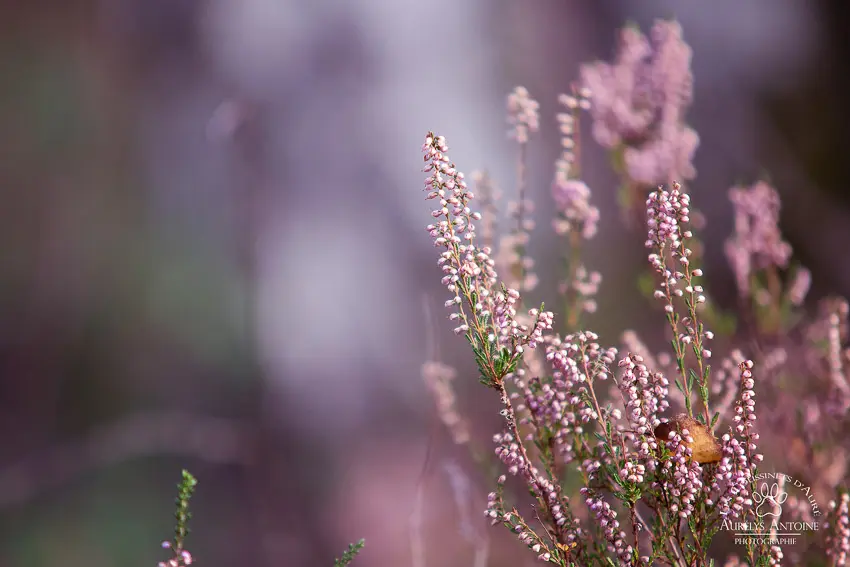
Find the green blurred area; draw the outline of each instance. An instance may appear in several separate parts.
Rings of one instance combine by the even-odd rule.
[[[0,48],[0,119],[4,132],[0,146],[0,181],[4,203],[0,209],[0,473],[21,459],[33,458],[131,414],[175,410],[239,417],[249,415],[256,404],[256,378],[252,350],[245,333],[246,301],[243,279],[232,257],[195,231],[178,215],[171,217],[152,206],[157,198],[145,175],[134,72],[116,45],[91,35],[91,29],[71,17],[66,25],[34,26],[40,17],[25,8],[2,25],[5,32]],[[166,557],[158,544],[172,533],[174,484],[182,467],[198,464],[190,457],[148,455],[102,468],[74,462],[83,472],[70,474],[64,469],[40,471],[36,497],[0,508],[0,565],[37,567],[154,564]],[[205,474],[194,525],[206,535],[188,542],[198,555],[218,558],[209,564],[238,564],[244,547],[229,545],[228,531],[240,532],[233,517],[244,505],[245,495],[231,494],[242,473],[238,468],[198,466]],[[75,10],[67,5],[52,20]],[[79,454],[79,460],[94,459],[93,455]]]

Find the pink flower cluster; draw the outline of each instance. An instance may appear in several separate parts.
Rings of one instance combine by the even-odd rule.
[[[652,433],[656,426],[660,425],[660,415],[669,407],[668,394],[669,381],[660,373],[652,373],[643,363],[643,358],[634,354],[630,354],[619,362],[619,366],[623,369],[619,385],[623,398],[628,419],[635,433],[641,436],[649,435],[643,443],[647,443],[647,447],[640,446],[640,453],[648,455],[649,448],[654,449],[655,443]]]
[[[682,38],[682,27],[676,22],[656,21],[648,39],[636,27],[627,27],[622,30],[614,63],[597,62],[583,66],[581,70],[582,84],[591,91],[594,138],[599,144],[608,148],[624,147],[624,160],[628,177],[639,184],[651,187],[677,179],[690,180],[696,173],[692,163],[693,155],[699,143],[698,135],[683,122],[685,112],[693,97],[693,78],[690,66],[692,51]]]
[[[173,549],[174,553],[174,557],[166,561],[158,563],[158,567],[189,567],[193,562],[193,558],[190,552],[184,549],[177,549],[168,541],[162,541],[162,549]]]
[[[557,234],[564,235],[574,231],[586,240],[591,238],[596,234],[599,217],[599,209],[590,204],[591,189],[579,178],[578,157],[578,109],[590,109],[589,88],[577,89],[576,96],[563,94],[559,96],[559,102],[567,111],[558,113],[556,117],[561,135],[562,153],[555,166],[555,175],[552,187],[552,194],[559,214],[553,222],[553,228]]]
[[[616,556],[619,565],[624,567],[634,565],[632,558],[633,547],[627,542],[625,531],[621,530],[616,511],[600,496],[586,487],[582,487],[581,492],[589,509],[593,512],[607,542],[608,551]]]
[[[524,402],[515,408],[519,414],[528,414],[520,422],[533,428],[533,431],[550,431],[552,435],[552,443],[558,457],[565,463],[573,460],[575,456],[572,445],[572,439],[581,426],[576,416],[576,409],[580,402],[579,396],[571,394],[562,377],[556,377],[550,382],[542,380],[540,376],[535,376],[526,381],[518,377],[513,380]]]
[[[606,380],[610,375],[610,366],[614,363],[617,352],[614,348],[603,349],[598,342],[599,336],[591,332],[583,332],[567,336],[562,343],[550,345],[547,349],[546,359],[553,365],[553,379],[563,383],[565,392],[570,392],[569,401],[578,406],[577,418],[584,424],[601,418],[601,409],[595,397],[591,395],[589,384],[595,380]]]
[[[675,430],[670,431],[666,444],[667,448],[672,454],[671,458],[664,461],[661,468],[664,478],[661,484],[665,491],[670,495],[672,502],[669,507],[671,512],[676,513],[682,518],[687,518],[693,512],[696,499],[703,487],[702,482],[702,467],[692,459],[692,449],[688,446],[693,444],[694,440],[687,429],[682,429],[681,433]]]
[[[528,90],[518,85],[508,97],[507,103],[508,115],[508,122],[512,128],[511,133],[512,137],[522,144],[527,143],[529,139],[529,133],[538,131],[539,127],[539,103],[530,97]]]
[[[723,456],[718,466],[713,487],[720,490],[718,505],[720,513],[723,517],[731,516],[741,518],[752,504],[752,500],[747,496],[754,476],[753,469],[764,457],[756,452],[759,434],[754,431],[755,414],[754,383],[752,372],[753,362],[747,359],[739,365],[741,383],[740,388],[740,399],[736,402],[733,420],[733,434],[725,434],[722,438],[721,449]],[[740,435],[740,440],[734,434]]]
[[[721,448],[723,455],[722,459],[718,466],[715,476],[715,486],[723,485],[719,495],[718,506],[719,514],[723,517],[743,518],[744,506],[753,504],[747,495],[752,477],[750,465],[744,445],[735,437],[727,433],[722,438]]]
[[[650,194],[647,203],[647,218],[648,236],[645,247],[653,249],[667,248],[677,252],[682,244],[682,239],[691,237],[690,232],[685,228],[690,219],[690,196],[683,192],[678,184],[674,184],[671,190],[667,190],[662,187]],[[688,264],[686,255],[679,259],[684,264]],[[651,260],[661,261],[656,257],[651,257]]]
[[[770,267],[787,268],[791,253],[791,247],[782,237],[779,228],[780,199],[776,190],[762,180],[749,187],[734,187],[729,190],[729,198],[733,205],[735,218],[735,234],[726,242],[725,252],[735,274],[739,293],[744,296],[748,296],[750,292],[750,279],[754,272]],[[794,295],[804,296],[808,286],[803,279],[796,284],[799,288]]]
[[[449,317],[460,324],[455,328],[455,334],[467,334],[473,332],[478,341],[502,344],[517,356],[522,353],[524,344],[533,349],[541,339],[543,332],[551,327],[553,316],[551,312],[530,311],[530,315],[534,321],[531,329],[516,320],[516,307],[519,303],[519,293],[511,288],[493,292],[498,277],[488,248],[477,248],[475,241],[475,222],[481,220],[481,214],[471,210],[470,205],[473,195],[468,189],[463,173],[457,170],[447,154],[445,139],[429,133],[423,146],[426,164],[424,171],[431,174],[426,180],[427,199],[438,201],[438,207],[432,211],[432,217],[441,220],[426,227],[436,246],[444,249],[438,262],[444,274],[442,282],[453,295],[444,305],[457,310]]]
[[[574,230],[585,239],[590,239],[595,235],[599,216],[599,209],[590,204],[591,191],[584,181],[577,179],[560,179],[553,183],[552,193],[557,209],[560,214],[558,218],[553,221],[553,226],[557,234],[564,235]]]

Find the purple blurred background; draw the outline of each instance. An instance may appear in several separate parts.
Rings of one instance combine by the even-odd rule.
[[[443,361],[460,367],[459,403],[474,416],[474,434],[485,441],[497,428],[495,401],[476,383],[470,358],[442,315],[444,294],[424,226],[429,221],[419,149],[427,129],[446,135],[453,158],[465,173],[485,167],[512,198],[514,150],[505,133],[504,98],[513,86],[522,83],[541,104],[542,131],[531,143],[531,192],[540,212],[531,247],[542,283],[530,299],[553,297],[557,239],[549,227],[549,183],[557,154],[556,95],[567,90],[582,61],[611,57],[617,28],[630,20],[645,28],[657,17],[678,17],[694,50],[695,100],[689,119],[701,136],[693,201],[707,216],[707,272],[718,300],[734,303],[733,281],[721,250],[731,226],[727,187],[768,173],[784,199],[783,228],[797,255],[814,272],[814,295],[850,292],[847,155],[850,9],[840,1],[664,2],[495,1],[87,0],[3,2],[0,18],[0,188],[0,567],[155,565],[172,528],[174,486],[184,466],[200,479],[189,546],[202,566],[329,565],[351,540],[367,538],[357,566],[414,565],[408,526],[419,494],[426,565],[472,565],[475,533],[490,537],[490,566],[521,564],[527,554],[498,528],[486,529],[482,514],[489,479],[475,476],[466,457],[434,423],[433,404],[419,375],[434,335]],[[617,344],[623,328],[637,328],[651,344],[661,339],[662,326],[633,284],[646,259],[641,243],[619,224],[614,177],[587,135],[586,179],[602,212],[599,236],[590,244],[590,264],[603,274],[599,311],[588,322],[607,344]],[[430,330],[423,304],[435,311],[440,331]]]

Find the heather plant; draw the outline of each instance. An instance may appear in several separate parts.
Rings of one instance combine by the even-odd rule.
[[[343,553],[341,557],[335,560],[334,567],[345,567],[353,561],[353,560],[365,545],[365,540],[362,539],[357,542],[350,544],[347,550]]]
[[[188,525],[192,515],[189,509],[189,503],[198,481],[187,470],[183,470],[181,481],[177,486],[178,490],[178,495],[175,501],[175,516],[176,520],[174,538],[171,542],[167,540],[162,542],[162,547],[170,551],[173,555],[169,560],[159,563],[157,567],[184,567],[193,564],[193,558],[191,554],[184,546],[186,538],[190,531]]]
[[[579,83],[558,101],[564,110],[555,116],[563,141],[550,192],[557,208],[552,230],[565,238],[558,313],[525,304],[522,297],[538,283],[526,247],[534,226],[527,196],[528,138],[539,129],[539,106],[521,86],[509,95],[507,109],[512,138],[518,143],[518,201],[507,206],[512,225],[502,237],[495,233],[498,199],[494,181],[481,172],[472,176],[475,192],[448,155],[447,140],[429,131],[423,144],[427,198],[435,203],[427,230],[440,252],[438,261],[454,331],[469,343],[481,383],[496,393],[505,425],[492,439],[503,470],[487,500],[486,517],[510,530],[539,560],[560,565],[714,565],[719,552],[728,553],[731,534],[743,535],[735,553],[725,556],[726,565],[776,565],[828,560],[830,565],[846,565],[848,555],[847,442],[850,403],[847,301],[828,297],[813,316],[803,309],[812,274],[792,262],[792,249],[779,232],[779,194],[766,181],[730,189],[736,228],[725,247],[740,299],[735,313],[721,313],[708,299],[697,230],[705,221],[692,208],[688,190],[678,182],[695,179],[692,159],[699,137],[684,121],[694,91],[689,49],[676,22],[655,23],[648,39],[634,26],[623,29],[615,62],[583,65]],[[599,216],[580,171],[580,117],[588,110],[594,139],[611,153],[613,167],[622,180],[620,203],[648,248],[648,276],[640,281],[663,315],[671,350],[653,355],[632,330],[622,333],[623,352],[581,327],[584,314],[594,313],[601,276],[583,265],[582,244],[595,235]],[[452,367],[431,360],[423,369],[441,418],[458,444],[477,447],[451,387],[458,374]],[[799,544],[788,546],[779,518],[805,525]],[[515,494],[507,477],[516,477],[531,499]],[[815,496],[831,497],[825,522]],[[800,477],[812,484],[798,496],[791,487]],[[475,193],[482,195],[483,214],[477,211]]]

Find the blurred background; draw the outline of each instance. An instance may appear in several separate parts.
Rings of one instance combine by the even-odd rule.
[[[549,228],[551,167],[560,150],[555,119],[557,93],[566,92],[581,62],[612,56],[617,28],[631,20],[646,29],[656,17],[677,17],[694,52],[695,100],[689,119],[701,136],[693,198],[708,219],[707,270],[719,301],[734,302],[733,278],[721,251],[732,224],[726,189],[768,173],[784,198],[783,228],[797,255],[814,273],[814,296],[850,292],[848,157],[850,77],[850,9],[844,1],[642,2],[555,0],[516,1],[282,0],[3,0],[0,13],[0,567],[154,565],[164,557],[158,543],[172,535],[174,486],[185,466],[199,478],[189,547],[201,566],[330,565],[349,542],[365,537],[367,544],[356,566],[422,565],[411,551],[410,527],[425,542],[425,565],[469,566],[479,538],[490,538],[490,565],[520,565],[528,555],[514,539],[486,526],[481,514],[491,478],[479,478],[435,421],[433,403],[420,377],[420,366],[438,350],[443,361],[460,367],[459,405],[474,416],[473,435],[486,442],[499,425],[494,398],[477,383],[463,342],[453,335],[441,309],[446,296],[424,226],[430,219],[423,196],[420,146],[428,129],[447,136],[453,158],[464,172],[486,167],[509,198],[513,196],[515,151],[506,135],[504,96],[519,83],[541,102],[541,132],[531,143],[531,192],[540,212],[531,247],[542,282],[531,299],[537,302],[553,295],[558,241]],[[664,328],[633,286],[646,257],[641,243],[619,224],[613,175],[588,135],[584,171],[602,215],[599,234],[590,246],[591,267],[603,273],[599,311],[588,321],[606,344],[617,344],[623,328],[637,328],[651,344]]]

